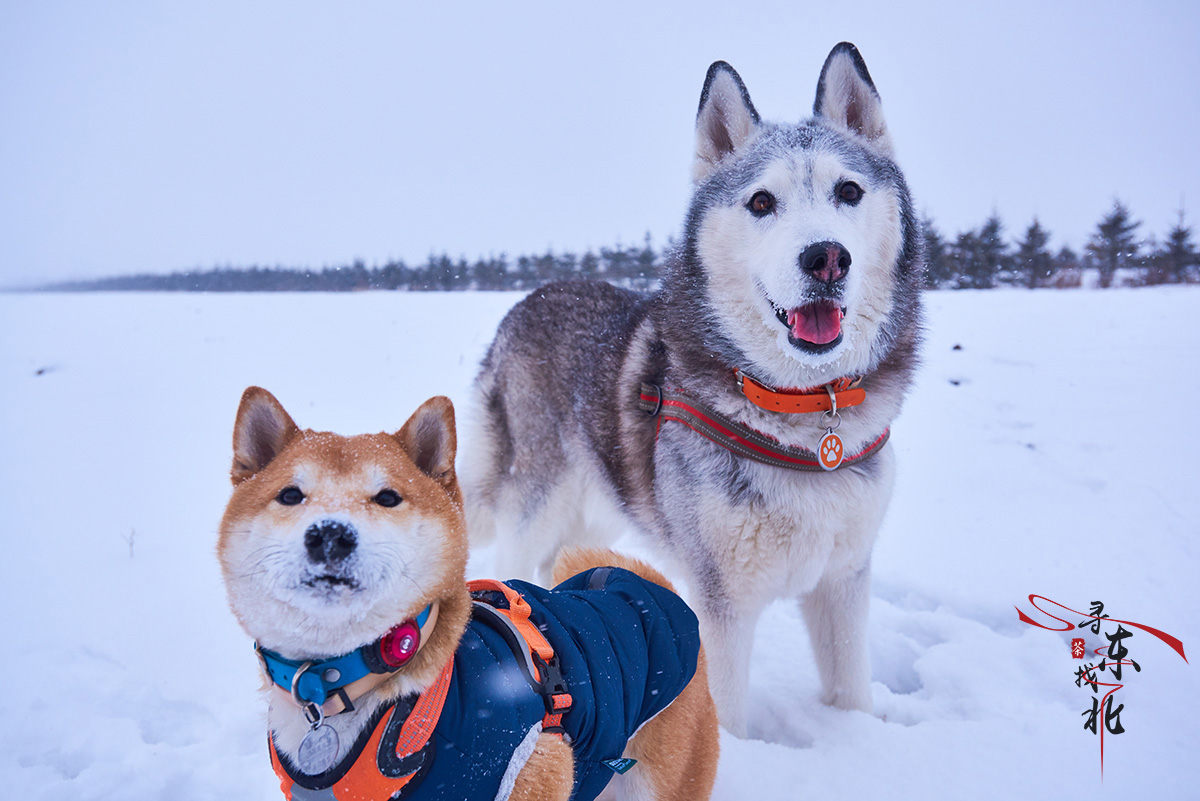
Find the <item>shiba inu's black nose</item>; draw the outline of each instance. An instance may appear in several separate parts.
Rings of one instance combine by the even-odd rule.
[[[353,529],[333,521],[322,521],[309,527],[305,534],[305,546],[310,560],[316,563],[332,563],[342,561],[354,551],[357,543],[357,536]]]
[[[822,241],[809,246],[800,256],[800,267],[824,283],[832,283],[844,277],[848,270],[851,263],[851,257],[847,250],[839,243],[830,241]]]

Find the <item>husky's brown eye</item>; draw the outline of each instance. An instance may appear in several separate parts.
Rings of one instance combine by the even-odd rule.
[[[299,504],[304,500],[305,496],[297,487],[290,486],[281,490],[275,500],[281,504],[290,506]]]
[[[757,216],[763,216],[769,213],[774,209],[776,201],[774,197],[768,192],[760,190],[752,196],[747,206],[750,211]]]
[[[389,508],[397,506],[401,503],[402,499],[395,491],[389,489],[385,489],[376,494],[372,499],[373,502],[381,506]]]
[[[849,205],[856,205],[862,198],[864,193],[861,187],[855,183],[850,181],[846,181],[839,185],[836,190],[837,196],[840,201]]]

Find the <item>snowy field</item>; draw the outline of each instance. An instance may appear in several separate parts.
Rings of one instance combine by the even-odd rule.
[[[1200,494],[1197,490],[1200,290],[933,292],[928,298],[928,338],[918,386],[892,433],[901,477],[876,550],[870,632],[876,715],[835,711],[815,702],[817,679],[797,609],[782,602],[768,610],[758,631],[752,680],[752,737],[743,741],[725,735],[715,798],[1061,799],[1071,797],[1194,799],[1200,795],[1200,673],[1159,641],[1140,631],[1126,643],[1141,672],[1125,671],[1121,736],[1107,735],[1102,783],[1099,738],[1082,728],[1092,693],[1075,686],[1069,637],[1020,623],[1014,605],[1035,614],[1025,597],[1036,592],[1083,611],[1097,599],[1113,617],[1154,626],[1180,638],[1193,659],[1200,653]],[[478,360],[515,295],[362,293],[333,295],[0,295],[0,502],[5,510],[2,663],[10,686],[0,732],[0,797],[15,799],[274,799],[281,796],[267,759],[256,660],[226,606],[214,553],[216,526],[229,492],[230,435],[238,398],[247,384],[274,392],[302,426],[352,433],[395,429],[430,394],[447,394],[463,409]],[[471,573],[488,575],[492,556],[482,551],[472,559]]]

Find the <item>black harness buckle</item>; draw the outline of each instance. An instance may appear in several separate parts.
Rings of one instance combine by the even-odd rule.
[[[532,652],[532,658],[542,677],[538,690],[542,697],[548,714],[556,714],[564,712],[572,706],[572,700],[556,655],[548,662],[542,659],[536,652]]]

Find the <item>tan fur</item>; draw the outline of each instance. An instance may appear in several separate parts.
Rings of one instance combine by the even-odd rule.
[[[625,756],[638,760],[637,768],[647,773],[657,801],[687,801],[709,798],[715,781],[719,754],[719,733],[716,707],[708,688],[706,655],[701,648],[696,676],[670,706],[643,726],[627,746]]]
[[[714,784],[719,754],[719,733],[716,707],[708,687],[706,654],[701,646],[695,677],[673,703],[644,725],[626,747],[624,756],[638,760],[636,768],[646,778],[656,801],[692,801],[709,797]],[[557,583],[593,567],[608,566],[623,568],[672,591],[674,587],[664,575],[640,560],[608,550],[570,547],[560,552],[554,566],[553,581]],[[618,797],[624,797],[620,787],[622,776],[615,780]]]
[[[573,785],[574,760],[572,748],[555,735],[541,734],[538,739],[533,753],[517,777],[510,797],[511,801],[567,801]]]
[[[245,630],[264,647],[294,659],[318,659],[344,653],[383,635],[393,625],[435,602],[438,610],[416,656],[402,669],[354,701],[356,710],[325,719],[339,730],[343,749],[353,743],[375,709],[396,697],[427,690],[453,655],[470,617],[470,601],[465,582],[467,543],[461,493],[454,467],[456,440],[453,406],[447,398],[430,398],[398,432],[347,437],[299,428],[271,393],[253,386],[244,392],[233,431],[232,495],[220,525],[218,553],[233,612]],[[711,792],[717,762],[718,736],[715,708],[707,686],[704,651],[696,676],[675,702],[642,728],[628,746],[627,754],[639,760],[639,782],[649,784],[658,799],[706,799]],[[407,560],[418,559],[417,572],[397,589],[381,582],[382,589],[364,588],[372,605],[360,615],[349,615],[346,603],[307,597],[316,591],[294,590],[300,605],[290,605],[268,579],[276,578],[278,552],[305,568],[301,543],[309,521],[325,517],[353,522],[359,538],[356,548],[375,549],[373,560],[391,556],[408,570]],[[573,751],[558,737],[542,734],[515,782],[512,798],[521,801],[566,801],[573,785]],[[271,700],[270,725],[280,750],[292,756],[308,726],[287,692],[268,684]],[[565,577],[602,564],[623,567],[670,589],[667,579],[646,565],[611,552],[574,550],[562,555],[555,572]],[[373,502],[371,497],[385,487],[402,495],[401,504],[389,508]],[[280,492],[292,486],[305,492],[304,503],[289,505],[279,501]],[[388,601],[399,593],[408,599],[399,606]]]

